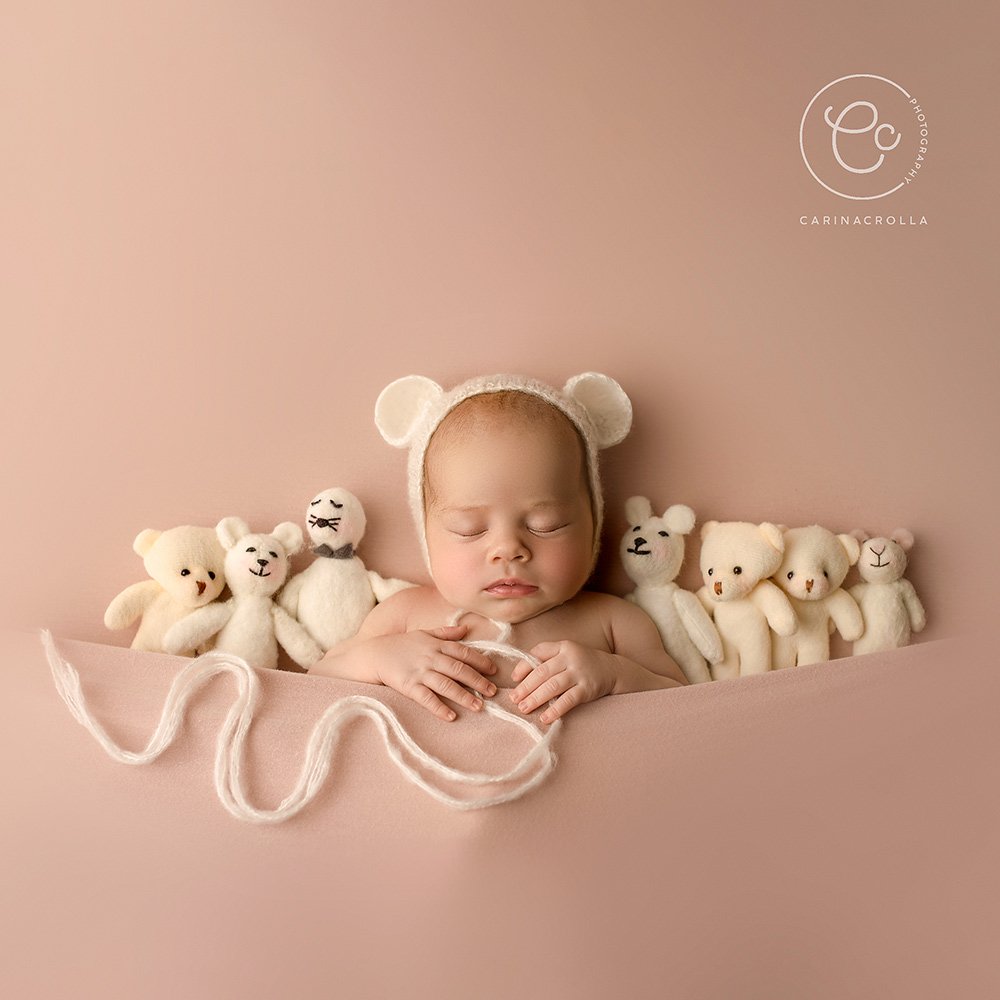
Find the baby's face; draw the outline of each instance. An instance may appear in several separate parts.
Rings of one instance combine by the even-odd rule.
[[[516,624],[560,605],[578,593],[591,571],[594,523],[580,445],[547,428],[493,425],[464,430],[450,437],[445,447],[428,454],[426,532],[432,577],[441,595],[454,607],[473,611],[497,620]]]

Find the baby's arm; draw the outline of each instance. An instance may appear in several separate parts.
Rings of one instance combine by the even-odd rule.
[[[614,599],[607,606],[610,616],[607,622],[611,651],[598,650],[570,640],[540,643],[530,651],[542,663],[534,668],[526,661],[519,661],[511,677],[518,684],[511,693],[512,699],[522,712],[528,713],[555,698],[540,716],[540,722],[551,723],[578,705],[608,695],[660,689],[688,684],[684,674],[663,648],[662,641],[654,623],[641,609],[622,600]]]
[[[453,721],[457,714],[442,701],[442,697],[476,711],[482,710],[483,702],[468,687],[486,697],[496,693],[496,686],[482,675],[496,673],[496,668],[487,656],[459,642],[467,631],[467,626],[451,626],[428,630],[407,630],[408,613],[414,605],[414,588],[408,588],[376,606],[365,619],[357,635],[333,647],[309,669],[310,673],[375,684],[384,684],[405,695],[446,721]]]

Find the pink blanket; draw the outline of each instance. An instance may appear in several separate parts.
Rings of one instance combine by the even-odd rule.
[[[369,722],[353,721],[342,735],[327,785],[303,814],[275,828],[241,824],[220,807],[212,783],[214,737],[232,699],[231,682],[217,678],[196,698],[176,743],[155,763],[133,768],[112,762],[59,701],[37,634],[4,634],[9,689],[4,701],[4,945],[0,984],[4,996],[144,997],[305,996],[370,997],[983,997],[1000,995],[1000,976],[992,959],[1000,913],[997,707],[1000,677],[990,660],[955,639],[759,677],[671,691],[608,698],[570,713],[556,745],[560,763],[545,783],[517,802],[476,812],[453,812],[403,780]],[[390,706],[421,745],[455,767],[494,772],[512,764],[528,745],[501,722],[467,713],[448,726],[389,690],[287,673],[269,673],[247,748],[248,790],[257,806],[275,806],[297,776],[308,731],[329,703],[346,693],[374,694]],[[143,748],[182,660],[61,639],[59,649],[78,668],[89,705],[117,742],[133,750]]]

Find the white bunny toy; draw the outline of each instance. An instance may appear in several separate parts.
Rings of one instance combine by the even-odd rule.
[[[656,624],[665,649],[681,668],[691,684],[712,680],[706,660],[717,664],[723,657],[722,643],[715,625],[695,595],[681,588],[674,582],[683,562],[686,537],[695,525],[695,514],[691,508],[679,503],[669,507],[662,516],[655,516],[649,499],[635,495],[625,502],[625,514],[630,526],[621,540],[620,555],[627,574],[637,586],[625,599],[640,606]]]
[[[195,648],[214,636],[213,649],[239,656],[253,668],[276,669],[279,643],[300,666],[308,668],[321,658],[323,652],[300,624],[273,601],[273,596],[287,578],[289,558],[303,546],[302,529],[290,522],[281,523],[269,534],[252,534],[246,522],[237,517],[226,517],[216,525],[217,536],[226,553],[224,566],[226,581],[233,595],[228,601],[199,609],[174,624],[164,636],[164,651],[179,653]]]
[[[365,618],[375,605],[393,594],[414,584],[402,580],[384,578],[374,571],[368,570],[355,551],[366,530],[366,518],[362,505],[356,496],[341,487],[322,491],[310,501],[307,512],[307,529],[314,546],[315,561],[304,570],[291,578],[277,596],[278,604],[298,621],[324,651],[356,634]]]
[[[898,528],[888,537],[872,537],[868,532],[857,530],[851,533],[861,543],[861,553],[857,565],[862,581],[851,588],[850,593],[860,607],[865,630],[853,646],[853,655],[890,650],[910,644],[911,632],[921,632],[926,624],[925,611],[911,583],[902,577],[908,564],[907,551],[914,545],[914,536],[906,529]]]

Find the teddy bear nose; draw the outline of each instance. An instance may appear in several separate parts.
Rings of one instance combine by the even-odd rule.
[[[722,591],[722,583],[718,581],[714,583],[714,591],[716,595],[721,595]]]
[[[257,560],[258,565],[262,566],[267,566],[269,561],[269,560],[260,558],[262,559]]]
[[[637,548],[646,544],[647,544],[647,540],[644,537],[641,536],[634,538],[634,547]]]
[[[811,593],[814,584],[814,580],[810,579],[806,581],[806,589],[807,593]]]

